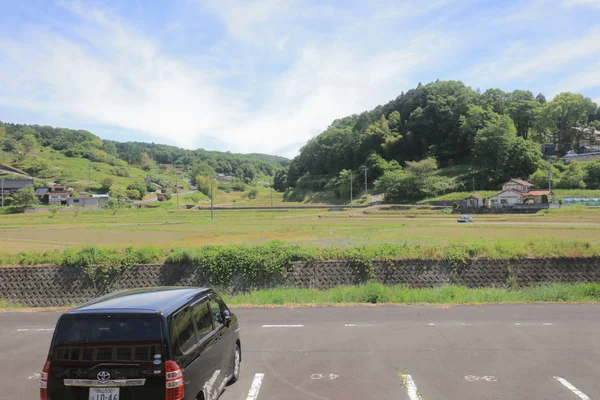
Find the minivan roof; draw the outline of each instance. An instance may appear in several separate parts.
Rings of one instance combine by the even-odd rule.
[[[93,300],[67,312],[67,314],[73,315],[105,312],[109,311],[112,313],[161,313],[167,315],[178,308],[197,295],[210,290],[206,288],[173,287],[151,287],[126,290],[112,293]]]

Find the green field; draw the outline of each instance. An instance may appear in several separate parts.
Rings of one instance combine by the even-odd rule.
[[[208,245],[243,244],[256,244],[277,240],[287,243],[315,247],[365,245],[384,243],[403,244],[441,245],[451,243],[475,244],[480,243],[505,243],[506,247],[528,240],[541,244],[564,241],[580,241],[593,245],[600,244],[600,211],[581,207],[567,207],[531,215],[477,215],[473,224],[458,224],[455,216],[432,210],[387,211],[374,209],[345,211],[309,210],[293,210],[283,211],[269,210],[215,211],[215,220],[211,221],[210,212],[205,210],[127,209],[121,210],[115,215],[108,211],[82,211],[76,218],[72,213],[60,212],[53,218],[45,211],[39,213],[6,215],[0,215],[0,254],[73,248],[79,248],[91,244],[103,247],[123,248],[128,246],[193,247]]]

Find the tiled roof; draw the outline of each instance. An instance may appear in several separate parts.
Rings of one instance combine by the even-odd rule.
[[[505,184],[513,182],[521,185],[527,187],[531,187],[534,185],[526,181],[520,179],[514,178],[513,179],[509,179],[511,180],[505,183]]]
[[[532,190],[527,193],[527,194],[533,196],[540,196],[547,195],[551,195],[554,193],[550,190]]]

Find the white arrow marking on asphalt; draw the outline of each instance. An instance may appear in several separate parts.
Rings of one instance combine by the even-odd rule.
[[[585,400],[591,400],[586,394],[582,392],[565,379],[561,377],[553,377],[558,381],[564,386],[578,396],[580,399]]]
[[[258,397],[259,391],[264,377],[264,373],[257,373],[254,378],[249,392],[247,397],[246,400],[256,400]]]

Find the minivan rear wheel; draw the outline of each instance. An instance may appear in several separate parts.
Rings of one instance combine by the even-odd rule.
[[[230,379],[229,384],[233,384],[234,383],[239,379],[241,367],[241,351],[239,345],[236,343],[234,350],[233,357],[233,371],[231,381]]]

